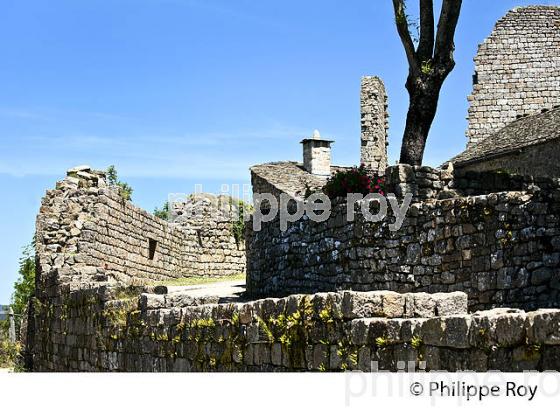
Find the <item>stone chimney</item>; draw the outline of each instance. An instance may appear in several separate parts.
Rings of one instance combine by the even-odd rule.
[[[331,175],[331,145],[333,141],[322,139],[319,133],[319,131],[315,130],[312,138],[305,139],[300,142],[303,144],[303,156],[304,168],[309,172],[315,175],[327,177]]]
[[[388,124],[387,101],[387,95],[382,80],[377,77],[368,77],[362,77],[361,88],[361,163],[376,173],[380,174],[384,174],[387,166]]]

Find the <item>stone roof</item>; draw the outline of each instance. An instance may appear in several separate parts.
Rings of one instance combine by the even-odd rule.
[[[485,138],[478,143],[469,145],[466,150],[451,160],[454,164],[459,165],[468,163],[479,162],[494,157],[502,156],[519,150],[526,147],[535,145],[560,138],[560,107],[557,107],[552,110],[521,118],[511,123],[495,133]]]
[[[251,167],[250,169],[253,174],[263,179],[278,190],[295,197],[303,197],[308,189],[313,192],[321,189],[326,183],[326,178],[314,175],[305,170],[302,163],[294,162],[273,162],[262,164]],[[331,174],[339,170],[348,169],[348,167],[335,166],[331,166]]]

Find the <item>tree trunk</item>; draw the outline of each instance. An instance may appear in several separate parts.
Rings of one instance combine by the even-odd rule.
[[[416,79],[411,75],[408,80],[406,87],[409,93],[410,101],[405,130],[401,150],[400,163],[412,165],[421,165],[428,135],[436,114],[441,87],[443,83],[432,77],[423,79]]]
[[[463,0],[443,0],[438,26],[437,35],[434,30],[433,0],[420,0],[420,34],[419,43],[416,48],[411,36],[405,0],[393,0],[394,11],[397,30],[402,42],[409,65],[409,75],[406,85],[410,98],[410,102],[402,144],[400,162],[404,164],[415,165],[421,165],[428,135],[436,113],[441,88],[446,78],[456,65],[453,58],[454,44],[454,37]]]

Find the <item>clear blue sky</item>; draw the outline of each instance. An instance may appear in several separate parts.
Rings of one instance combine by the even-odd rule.
[[[407,106],[407,96],[404,85],[408,67],[394,27],[390,0],[65,0],[3,0],[0,16],[0,190],[2,197],[0,204],[0,303],[8,303],[22,247],[31,241],[41,197],[71,166],[86,163],[100,169],[115,163],[122,178],[135,187],[134,202],[150,210],[164,202],[169,192],[191,192],[197,182],[203,184],[205,191],[217,192],[222,183],[249,183],[248,167],[254,164],[277,160],[301,160],[300,140],[317,128],[325,136],[335,139],[334,163],[355,165],[359,160],[359,88],[361,75],[379,75],[387,84],[390,107],[390,163],[397,159]],[[536,3],[522,0],[465,0],[456,40],[457,66],[444,87],[438,114],[427,148],[425,163],[435,166],[462,150],[465,144],[467,97],[471,90],[474,57],[478,44],[490,33],[495,21],[515,6]],[[559,4],[541,0],[539,4]]]

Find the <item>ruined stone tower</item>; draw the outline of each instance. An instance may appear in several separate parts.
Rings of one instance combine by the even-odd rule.
[[[387,135],[388,128],[387,97],[383,81],[377,77],[371,77],[367,76],[362,78],[361,87],[361,163],[364,164],[373,171],[380,174],[384,174],[387,166],[387,146],[388,142]]]
[[[469,122],[467,133],[469,139],[468,146],[472,146],[488,136],[493,134],[521,116],[534,114],[560,104],[560,7],[550,6],[531,6],[513,9],[497,23],[491,35],[479,47],[478,53],[474,60],[476,69],[473,79],[474,87],[472,95],[469,97],[470,105],[468,118]]]

